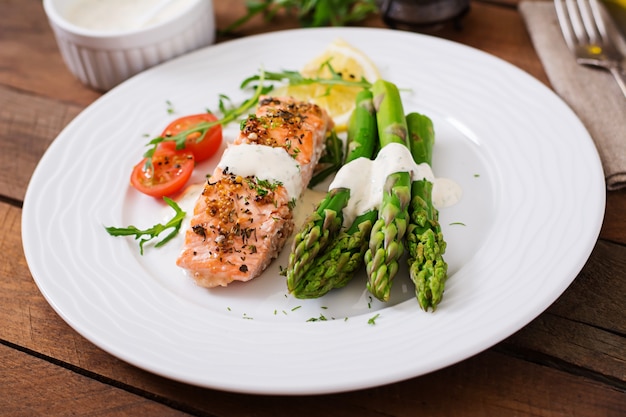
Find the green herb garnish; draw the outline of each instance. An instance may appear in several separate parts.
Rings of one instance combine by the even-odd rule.
[[[270,192],[274,192],[278,186],[284,185],[280,181],[272,182],[266,180],[255,178],[246,178],[247,185],[250,189],[255,191],[259,197],[263,197],[267,196]]]
[[[377,324],[376,323],[376,318],[377,320],[380,316],[380,314],[376,314],[368,320],[368,324],[373,325]]]
[[[328,319],[322,314],[320,314],[320,316],[318,318],[314,317],[308,319],[307,322],[327,321]]]
[[[167,109],[166,109],[168,114],[174,114],[175,112],[174,106],[170,100],[166,100]]]
[[[135,236],[135,239],[139,241],[140,252],[142,256],[144,254],[143,248],[145,243],[157,238],[161,233],[169,229],[173,230],[161,240],[155,244],[155,247],[161,247],[173,238],[174,238],[179,231],[186,214],[178,205],[175,201],[167,197],[163,197],[163,199],[168,205],[174,209],[176,215],[165,224],[157,224],[147,229],[142,230],[132,225],[124,228],[112,227],[105,227],[106,231],[113,236]]]
[[[320,65],[320,70],[327,67],[331,74],[331,78],[307,77],[303,76],[300,72],[291,70],[285,70],[278,72],[263,71],[256,75],[249,77],[243,81],[240,88],[244,89],[249,85],[258,81],[275,82],[285,83],[292,86],[315,84],[323,85],[327,87],[328,92],[331,87],[339,85],[365,88],[369,88],[373,85],[363,77],[359,80],[347,80],[343,78],[341,74],[334,70],[329,59]]]

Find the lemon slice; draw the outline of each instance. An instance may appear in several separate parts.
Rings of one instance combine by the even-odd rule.
[[[369,82],[373,82],[380,77],[378,68],[365,54],[342,39],[336,39],[319,55],[306,64],[300,72],[306,78],[332,78],[331,70],[324,64],[328,62],[336,73],[341,75],[344,80],[358,81],[364,78]],[[362,87],[338,85],[330,87],[319,84],[310,84],[306,85],[286,86],[277,90],[281,94],[289,95],[301,100],[309,100],[319,105],[327,111],[334,121],[336,130],[341,131],[346,129],[348,121],[355,105],[355,97]]]

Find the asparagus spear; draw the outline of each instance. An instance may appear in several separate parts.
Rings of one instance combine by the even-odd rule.
[[[287,281],[287,285],[290,292],[295,290],[299,282],[321,249],[323,249],[328,242],[334,238],[342,226],[343,220],[343,209],[346,205],[349,197],[349,189],[343,188],[338,188],[329,191],[317,208],[308,218],[301,230],[295,235],[294,240],[289,258],[289,263],[286,271]]]
[[[375,111],[373,101],[373,94],[371,90],[361,90],[356,97],[356,101],[355,108],[350,118],[348,127],[347,150],[346,158],[344,163],[348,163],[360,157],[364,157],[370,159],[373,157],[377,143],[377,131]]]
[[[355,272],[362,263],[372,226],[377,217],[377,210],[371,210],[357,216],[350,227],[343,229],[339,234],[313,261],[310,268],[291,291],[298,298],[316,298],[322,296],[332,289],[345,286],[353,276]],[[376,120],[372,100],[372,93],[368,90],[362,90],[357,96],[355,109],[351,117],[348,128],[348,153],[346,159],[346,163],[361,157],[372,158],[377,141]]]
[[[387,177],[383,190],[383,197],[377,220],[372,229],[368,248],[364,257],[368,279],[367,287],[371,294],[382,301],[389,301],[392,281],[398,270],[398,261],[404,252],[403,240],[407,225],[408,217],[407,207],[410,201],[411,174],[407,172],[396,172]],[[374,99],[380,144],[381,148],[391,143],[400,143],[407,146],[408,129],[399,92],[395,84],[382,80],[378,80],[373,84],[372,89]]]
[[[377,210],[370,210],[356,218],[350,228],[340,233],[326,249],[323,254],[317,257],[303,279],[299,281],[297,287],[291,292],[298,298],[314,298],[321,297],[334,288],[340,288],[346,285],[352,278],[355,271],[363,264],[363,256],[366,249],[372,226],[377,217]]]
[[[442,297],[447,276],[447,264],[443,258],[446,246],[438,219],[438,212],[432,202],[432,183],[426,179],[422,179],[412,182],[411,193],[412,197],[409,210],[410,216],[406,239],[408,250],[408,261],[410,276],[415,285],[416,297],[421,308],[426,311],[430,308],[435,310]],[[434,132],[432,121],[426,116],[416,113],[410,113],[407,117],[410,147],[413,158],[416,163],[426,163],[431,165],[434,140]]]

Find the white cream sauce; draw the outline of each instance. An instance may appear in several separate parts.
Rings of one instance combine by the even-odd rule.
[[[383,187],[388,175],[397,172],[410,172],[413,181],[425,179],[433,183],[433,190],[432,197],[434,206],[438,209],[456,204],[461,197],[462,192],[460,186],[452,180],[444,178],[436,178],[430,166],[426,163],[416,164],[408,148],[402,144],[392,143],[382,148],[375,160],[360,158],[345,165],[339,170],[328,189],[341,188],[350,188],[350,198],[347,206],[344,210],[344,224],[351,224],[355,217],[369,210],[379,208],[383,193]]]
[[[294,218],[295,230],[299,230],[311,214],[315,212],[320,202],[323,200],[327,193],[314,190],[306,188],[297,202],[293,214]]]
[[[452,180],[447,178],[435,178],[433,185],[432,195],[433,205],[438,209],[453,206],[460,201],[462,194],[462,190],[459,184]]]
[[[300,171],[300,166],[296,160],[286,152],[284,148],[242,143],[234,146],[229,146],[225,151],[218,166],[222,169],[227,168],[231,172],[244,177],[249,176],[256,176],[258,179],[267,180],[271,182],[279,182],[284,186],[287,191],[289,198],[298,198],[304,188]]]
[[[87,29],[108,32],[132,30],[154,25],[164,21],[177,14],[196,0],[172,0],[160,8],[158,8],[165,0],[78,0],[65,14],[65,18],[75,25]],[[158,11],[146,21],[146,14],[152,12],[156,6]]]

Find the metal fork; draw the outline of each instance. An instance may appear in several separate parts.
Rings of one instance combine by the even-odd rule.
[[[599,67],[607,70],[612,74],[626,98],[626,82],[622,74],[625,58],[615,45],[612,38],[615,34],[616,28],[611,26],[612,22],[603,5],[596,0],[554,0],[557,15],[566,43],[575,56],[579,64]]]

